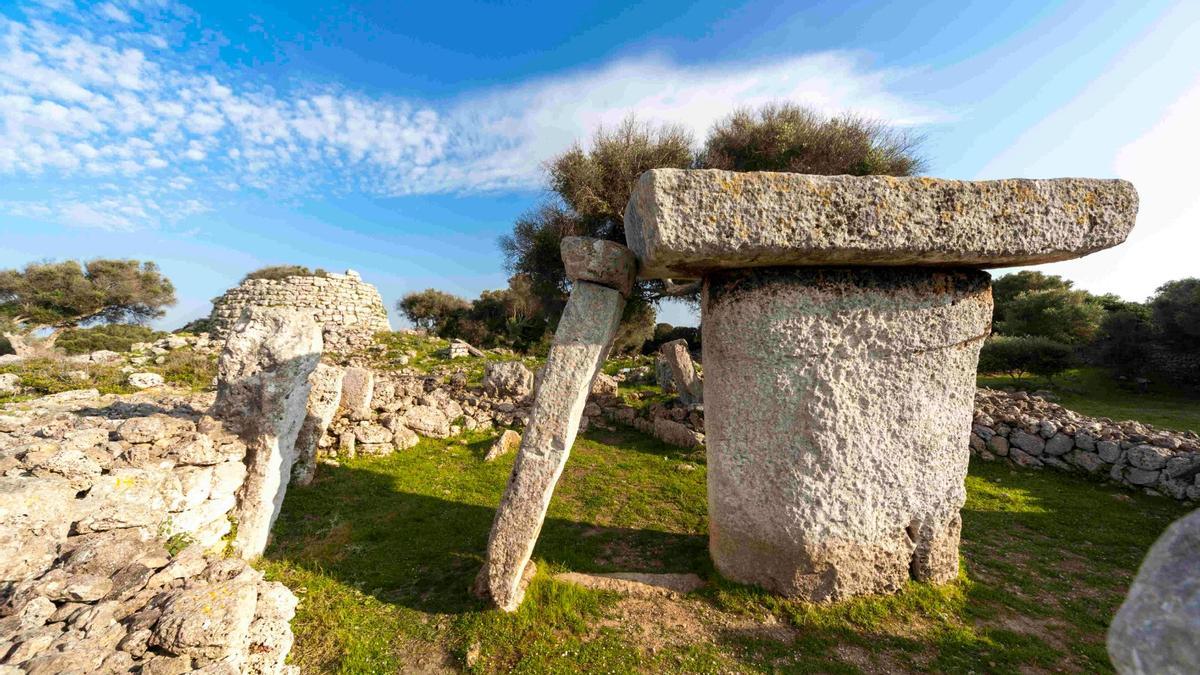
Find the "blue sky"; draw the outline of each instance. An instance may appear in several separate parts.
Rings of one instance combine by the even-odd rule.
[[[1200,202],[1194,160],[1200,153],[1200,3],[1145,0],[1134,2],[652,2],[624,5],[612,2],[377,2],[179,3],[169,0],[90,2],[0,3],[0,268],[35,260],[116,256],[156,260],[176,283],[180,302],[159,325],[169,329],[208,312],[208,301],[255,267],[282,262],[357,271],[380,288],[389,305],[408,291],[434,286],[469,297],[506,283],[496,240],[520,213],[543,201],[541,162],[578,140],[633,113],[648,121],[684,123],[701,139],[711,124],[737,107],[789,99],[830,112],[850,110],[924,133],[929,175],[966,179],[1069,176],[1124,177],[1135,181],[1143,200],[1139,224],[1125,246],[1077,261],[1044,266],[1090,290],[1142,300],[1165,280],[1200,274]],[[680,307],[665,307],[659,318],[678,324],[690,319]]]

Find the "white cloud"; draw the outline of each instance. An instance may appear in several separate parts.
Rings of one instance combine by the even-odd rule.
[[[154,43],[152,30],[99,34],[82,19],[71,25],[0,20],[0,175],[35,177],[50,181],[108,177],[156,177],[167,194],[155,195],[161,201],[205,198],[190,185],[171,196],[178,177],[204,175],[206,186],[263,189],[287,193],[348,190],[385,195],[537,188],[543,161],[603,125],[613,125],[632,113],[652,122],[682,122],[700,135],[735,105],[755,105],[774,100],[794,100],[829,112],[851,110],[906,126],[937,120],[940,114],[888,92],[894,72],[868,69],[851,54],[828,52],[758,63],[682,67],[664,58],[646,57],[474,93],[441,104],[366,95],[339,89],[302,93],[280,92],[228,76],[197,75],[211,64],[187,64],[150,56],[139,47]],[[76,222],[111,228],[136,226],[140,213],[79,208],[70,214]],[[105,19],[138,25],[126,9],[110,2],[95,9]]]

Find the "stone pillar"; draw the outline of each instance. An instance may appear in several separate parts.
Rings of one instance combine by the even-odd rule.
[[[703,383],[696,371],[685,338],[665,343],[660,347],[660,353],[666,361],[670,368],[672,376],[671,380],[678,392],[680,400],[684,405],[695,405],[703,402]]]
[[[626,237],[646,279],[704,279],[702,314],[711,555],[719,572],[733,579],[811,600],[831,600],[859,594],[895,591],[909,578],[939,582],[955,578],[976,363],[992,317],[989,278],[976,268],[1028,265],[1077,257],[1121,243],[1134,225],[1138,196],[1128,182],[1083,179],[960,181],[926,178],[865,177],[656,169],[640,176],[625,212]]]
[[[345,370],[337,367],[319,363],[309,378],[310,392],[307,404],[306,417],[298,434],[296,442],[296,459],[292,471],[293,483],[303,486],[309,485],[315,477],[318,445],[332,421],[339,407]]]
[[[715,274],[705,281],[703,301],[707,399],[706,436],[709,459],[710,552],[719,571],[730,579],[813,601],[831,600],[864,593],[895,591],[909,579],[945,582],[957,576],[959,528],[978,352],[989,331],[992,307],[989,278],[985,272],[901,269],[767,268]]]
[[[218,391],[213,413],[228,422],[247,444],[247,476],[238,494],[234,516],[237,520],[237,536],[232,546],[242,557],[251,558],[262,554],[266,547],[270,529],[278,515],[297,456],[295,442],[305,419],[311,385],[309,379],[319,363],[323,348],[322,329],[309,312],[279,308],[250,307],[245,309],[229,336],[218,364]]]
[[[570,237],[563,241],[563,257],[573,289],[557,329],[510,479],[496,513],[487,548],[487,560],[476,581],[476,590],[505,611],[515,611],[522,601],[530,575],[526,573],[554,489],[573,445],[593,379],[605,360],[615,337],[636,267],[632,254],[624,247],[611,242]]]

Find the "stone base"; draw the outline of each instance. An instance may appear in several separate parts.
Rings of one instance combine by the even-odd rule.
[[[703,305],[706,423],[709,470],[710,551],[717,568],[726,578],[812,601],[830,601],[863,594],[895,592],[909,579],[942,583],[957,577],[959,535],[978,352],[989,329],[992,308],[989,277],[983,272],[901,268],[773,268],[711,275],[705,282]]]

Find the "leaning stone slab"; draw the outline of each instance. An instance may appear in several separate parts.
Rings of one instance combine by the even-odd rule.
[[[504,611],[514,611],[523,599],[522,576],[529,562],[553,492],[576,436],[593,379],[606,357],[616,333],[625,302],[619,291],[586,281],[576,281],[555,335],[532,410],[505,493],[499,505],[489,538],[487,561],[480,573],[479,586],[485,587],[492,601]]]
[[[1200,672],[1200,648],[1197,643],[1200,629],[1200,509],[1173,523],[1151,548],[1143,562],[1125,600],[1111,623],[1107,637],[1107,651],[1117,671],[1123,675],[1183,674]]]
[[[296,441],[296,462],[293,468],[293,482],[301,486],[310,484],[315,476],[317,447],[321,438],[327,430],[339,407],[345,371],[340,368],[325,364],[318,364],[309,379],[310,391],[307,406],[307,414]]]
[[[568,279],[592,282],[618,290],[626,297],[630,295],[637,270],[637,262],[632,251],[613,241],[585,237],[571,236],[563,238],[561,245],[561,255]]]
[[[238,493],[235,513],[239,530],[232,547],[242,556],[248,558],[262,554],[266,547],[270,529],[278,515],[297,456],[296,441],[307,414],[307,405],[311,386],[309,380],[321,357],[323,346],[322,329],[308,312],[275,307],[248,307],[233,328],[218,363],[218,390],[213,412],[235,428],[247,446],[247,477]]]
[[[566,572],[554,575],[555,580],[597,590],[614,592],[634,597],[647,598],[665,597],[674,598],[693,592],[704,586],[703,580],[695,573],[625,573],[591,574],[575,572]]]
[[[861,594],[895,592],[911,579],[943,583],[957,576],[959,538],[978,353],[991,324],[992,301],[986,272],[883,268],[772,268],[712,274],[705,279],[702,303],[708,469],[709,549],[716,567],[725,577],[810,601],[830,601]]]
[[[1046,180],[1017,179],[973,182],[926,178],[827,176],[780,173],[737,173],[713,170],[652,169],[638,180],[625,213],[626,241],[639,259],[641,278],[689,278],[715,270],[775,266],[843,265],[1009,267],[1070,259],[1122,243],[1133,226],[1138,204],[1137,192],[1127,181],[1067,178]]]

